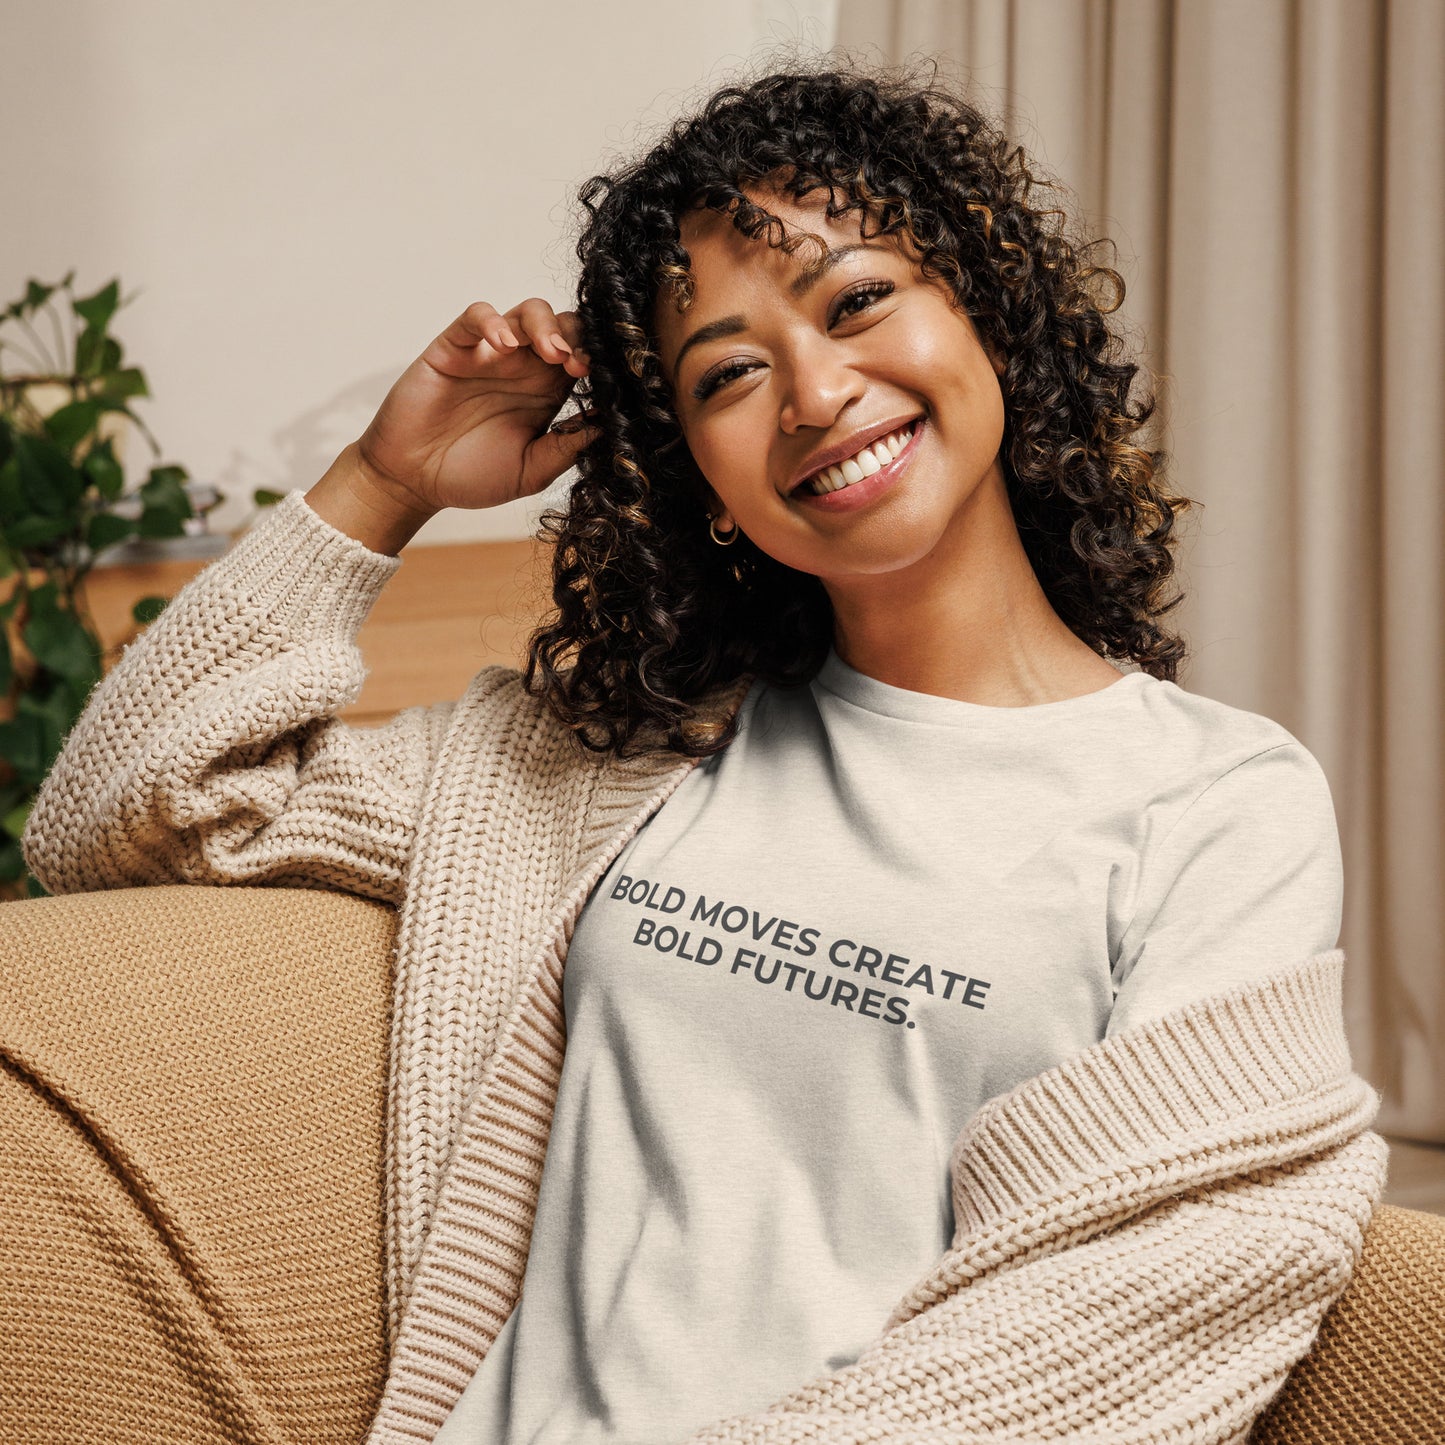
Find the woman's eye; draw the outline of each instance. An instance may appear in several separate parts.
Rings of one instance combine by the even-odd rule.
[[[895,289],[894,282],[882,280],[864,283],[845,293],[836,304],[829,322],[830,327],[863,311],[876,300],[892,293]],[[692,394],[697,401],[704,401],[722,386],[753,368],[750,364],[739,361],[726,362],[707,374],[694,386]]]
[[[863,284],[844,294],[839,301],[829,324],[834,324],[852,315],[858,314],[874,301],[889,294],[895,289],[891,281],[875,281]],[[855,302],[863,303],[854,307]]]
[[[704,400],[726,382],[752,368],[743,363],[734,361],[723,364],[703,377],[693,389],[693,396],[699,401]]]

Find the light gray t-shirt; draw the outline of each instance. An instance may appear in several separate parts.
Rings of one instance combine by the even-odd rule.
[[[1134,1023],[1337,945],[1342,907],[1342,858],[1328,783],[1313,756],[1279,724],[1136,672],[1085,696],[1026,708],[994,707],[906,691],[856,672],[833,653],[808,686],[751,688],[734,743],[698,766],[622,851],[580,915],[563,974],[568,1040],[521,1299],[437,1439],[501,1445],[674,1442],[723,1416],[763,1407],[806,1380],[850,1363],[953,1238],[948,1156],[955,1137],[982,1102]]]

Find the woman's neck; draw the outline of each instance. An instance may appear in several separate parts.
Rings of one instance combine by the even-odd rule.
[[[834,609],[836,650],[843,661],[861,673],[899,688],[993,706],[1027,706],[1063,700],[1107,686],[1121,674],[1069,630],[1048,602],[1020,540],[1001,474],[982,482],[940,544],[911,566],[882,573],[823,579]]]

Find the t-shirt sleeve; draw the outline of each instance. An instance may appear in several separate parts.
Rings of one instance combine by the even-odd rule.
[[[1262,750],[1226,771],[1194,799],[1142,866],[1137,905],[1125,930],[1113,969],[1115,996],[1107,1037],[1196,999],[1257,978],[1338,946],[1343,900],[1343,866],[1337,823],[1328,781],[1312,754],[1294,739]]]

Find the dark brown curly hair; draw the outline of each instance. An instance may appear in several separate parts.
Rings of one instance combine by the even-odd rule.
[[[830,218],[859,210],[864,234],[906,237],[925,277],[944,277],[987,348],[1005,358],[1003,470],[1019,535],[1047,599],[1066,626],[1095,650],[1172,682],[1187,649],[1159,620],[1183,599],[1165,594],[1174,570],[1174,515],[1196,503],[1167,493],[1157,481],[1166,454],[1129,441],[1154,412],[1154,396],[1129,397],[1137,372],[1121,336],[1106,320],[1124,298],[1120,274],[1087,258],[1097,242],[1071,242],[1064,210],[1030,203],[1036,188],[1054,189],[986,116],[931,72],[832,62],[723,87],[640,158],[583,182],[577,310],[591,371],[576,387],[582,411],[601,431],[582,449],[568,503],[542,518],[542,535],[553,542],[553,612],[530,637],[523,684],[596,752],[662,747],[697,758],[722,750],[734,736],[735,719],[720,721],[697,704],[706,693],[751,674],[787,686],[814,676],[834,638],[831,605],[820,579],[777,562],[745,537],[724,550],[709,539],[708,487],[682,436],[660,360],[652,310],[661,294],[689,300],[689,257],[680,243],[680,219],[702,206],[726,215],[743,235],[789,246],[782,222],[747,197],[742,187],[768,185],[795,199],[826,189]]]

